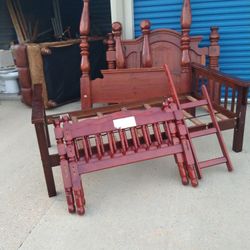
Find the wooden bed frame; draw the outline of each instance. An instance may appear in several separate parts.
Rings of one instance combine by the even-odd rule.
[[[112,25],[112,33],[108,34],[107,45],[107,59],[108,69],[101,71],[103,78],[92,80],[90,79],[89,46],[88,41],[90,29],[89,8],[89,0],[84,0],[84,6],[80,26],[81,41],[80,45],[82,58],[81,67],[82,72],[81,83],[81,102],[82,110],[69,112],[69,117],[75,116],[82,118],[96,116],[99,111],[105,114],[119,111],[124,105],[129,109],[140,108],[145,103],[155,106],[160,104],[169,93],[162,65],[166,63],[169,67],[177,90],[183,102],[190,102],[201,98],[201,85],[206,85],[211,99],[218,123],[221,129],[234,129],[233,149],[236,153],[242,151],[248,90],[250,83],[222,73],[218,71],[219,45],[218,27],[211,27],[210,44],[209,48],[198,48],[202,37],[193,37],[189,35],[191,24],[191,8],[189,0],[184,0],[183,4],[181,21],[182,33],[167,29],[161,29],[150,31],[150,22],[146,20],[141,23],[142,36],[133,40],[121,40],[122,27],[120,23],[116,22]],[[56,195],[52,168],[60,163],[58,154],[49,154],[50,141],[48,130],[48,125],[53,124],[54,120],[58,118],[61,114],[46,115],[41,94],[43,88],[39,85],[35,85],[33,92],[32,122],[35,126],[49,196]],[[205,123],[196,115],[196,110],[192,109],[185,112],[185,116],[192,124],[190,131],[211,128],[211,122]],[[117,103],[104,108],[92,109],[93,103]],[[209,65],[205,66],[207,56],[209,60]],[[230,92],[233,97],[228,97]]]
[[[234,128],[234,135],[233,150],[239,153],[242,149],[243,140],[248,88],[250,83],[219,72],[219,56],[220,52],[218,27],[211,27],[210,40],[210,46],[203,48],[198,47],[203,37],[199,36],[193,37],[189,35],[190,31],[192,18],[190,0],[184,0],[183,5],[181,19],[181,33],[168,29],[158,29],[150,32],[150,21],[146,20],[142,21],[140,26],[143,35],[133,40],[121,40],[122,26],[118,21],[112,24],[112,33],[108,34],[106,59],[107,58],[108,69],[101,71],[103,78],[91,80],[90,75],[90,66],[88,58],[89,54],[88,47],[88,38],[90,30],[89,5],[89,0],[84,0],[84,6],[80,23],[81,45],[82,60],[81,65],[82,74],[81,81],[81,103],[82,109],[91,108],[94,103],[120,103],[150,99],[158,97],[168,96],[168,91],[164,76],[164,72],[162,66],[166,63],[169,67],[174,79],[178,93],[182,95],[188,95],[187,99],[194,98],[201,98],[201,85],[206,84],[215,109],[218,114],[221,129],[225,129]],[[209,65],[205,67],[206,57],[208,57]],[[232,97],[229,97],[229,93],[232,93]]]
[[[233,167],[214,113],[212,105],[205,85],[202,86],[203,99],[181,104],[170,72],[168,66],[164,65],[166,76],[169,82],[170,96],[163,103],[161,107],[152,107],[149,105],[144,105],[144,109],[136,110],[128,110],[124,107],[121,111],[106,115],[99,113],[97,118],[81,119],[74,117],[64,116],[54,121],[54,131],[57,143],[57,147],[60,158],[60,163],[68,209],[70,213],[76,212],[80,215],[85,214],[85,206],[86,202],[84,194],[84,189],[82,184],[81,175],[96,171],[102,170],[128,164],[170,155],[174,156],[183,185],[188,185],[190,180],[193,187],[197,187],[198,183],[198,179],[202,178],[202,169],[225,163],[227,167],[228,171],[232,171]],[[199,131],[190,132],[185,121],[184,110],[191,107],[198,107],[201,106],[206,106],[213,124],[212,128]],[[196,156],[197,155],[192,138],[216,135],[222,152],[222,156],[200,162]]]

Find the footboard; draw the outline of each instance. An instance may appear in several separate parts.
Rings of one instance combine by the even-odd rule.
[[[221,122],[220,125],[221,129],[234,128],[234,135],[233,150],[239,153],[242,149],[242,146],[244,131],[245,120],[247,104],[248,89],[250,85],[250,82],[245,81],[225,74],[213,69],[210,69],[201,65],[192,62],[192,91],[193,96],[197,98],[201,98],[201,86],[206,85],[215,110],[235,123],[231,124],[227,122]]]

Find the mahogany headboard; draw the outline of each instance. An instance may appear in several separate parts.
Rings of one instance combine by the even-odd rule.
[[[112,28],[112,33],[108,37],[107,46],[108,44],[107,61],[110,69],[117,68],[138,68],[161,67],[166,63],[170,66],[171,70],[177,73],[181,73],[181,65],[182,49],[181,44],[182,34],[176,31],[168,29],[159,29],[150,31],[151,24],[149,20],[145,20],[141,22],[140,28],[141,26],[142,35],[136,39],[130,40],[120,40],[122,32],[122,25],[118,22],[113,23]],[[201,35],[194,37],[190,37],[189,53],[192,62],[200,63],[204,65],[205,63],[205,56],[208,55],[208,48],[198,48],[199,44],[202,39]],[[120,42],[123,50],[119,50],[119,44]]]
[[[149,20],[142,21],[140,25],[142,33],[140,37],[130,40],[122,40],[122,25],[118,22],[112,23],[112,33],[109,33],[106,41],[107,47],[106,58],[108,69],[101,71],[104,78],[100,79],[91,80],[90,75],[89,52],[88,38],[90,30],[89,7],[90,0],[84,0],[84,6],[80,23],[81,45],[80,43],[82,57],[81,68],[82,72],[81,83],[81,98],[82,108],[91,107],[93,103],[99,102],[116,103],[130,101],[135,101],[150,98],[158,97],[169,94],[166,85],[166,79],[162,67],[163,64],[168,64],[178,91],[180,93],[186,93],[191,91],[191,70],[190,63],[193,62],[205,65],[207,55],[209,58],[210,66],[214,68],[218,67],[219,46],[218,43],[219,37],[218,28],[212,26],[210,38],[211,43],[209,47],[199,48],[199,43],[203,40],[201,36],[191,37],[189,34],[192,20],[191,11],[190,0],[183,0],[183,4],[181,18],[181,32],[168,29],[164,29],[150,30],[151,24]]]

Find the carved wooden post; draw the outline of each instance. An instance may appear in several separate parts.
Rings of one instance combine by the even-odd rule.
[[[81,18],[80,23],[80,35],[81,41],[80,45],[82,61],[81,59],[81,68],[82,74],[80,83],[81,85],[81,105],[82,109],[84,109],[90,107],[92,103],[91,98],[91,91],[90,72],[89,53],[89,49],[88,38],[90,30],[90,25],[89,8],[90,0],[83,0],[83,9]]]
[[[218,42],[220,37],[218,31],[219,28],[217,27],[211,27],[210,30],[211,30],[210,37],[209,56],[209,67],[212,69],[214,69],[218,70],[219,68],[219,60],[220,48]],[[220,91],[220,87],[217,83],[212,80],[210,81],[209,82],[208,91],[211,99],[214,101],[219,104],[220,102],[220,95],[221,97]]]
[[[150,46],[149,41],[149,37],[151,24],[149,20],[143,20],[140,25],[143,36],[143,40],[142,57],[142,67],[152,67],[152,58]]]
[[[125,68],[125,59],[121,42],[122,26],[120,22],[114,22],[112,25],[112,29],[114,36],[115,41],[116,57],[116,68],[120,69]]]
[[[211,27],[210,39],[209,54],[209,65],[211,69],[219,69],[219,64],[218,59],[219,61],[220,48],[218,42],[220,37],[218,31],[219,28],[217,27]]]
[[[183,185],[188,185],[189,182],[187,174],[185,167],[185,161],[184,154],[182,153],[178,153],[174,155],[176,163],[178,167],[180,176],[181,176],[182,181]],[[180,144],[180,140],[177,134],[177,128],[175,122],[172,120],[166,122],[168,129],[169,127],[169,132],[171,136],[171,144],[175,145]],[[171,100],[170,99],[163,103],[163,108],[166,112],[172,112],[172,110],[170,111],[170,104],[169,106]]]
[[[116,65],[116,57],[115,46],[115,42],[114,37],[112,33],[108,33],[107,47],[106,58],[108,65],[108,69],[115,69]]]
[[[85,213],[85,209],[84,207],[85,203],[84,192],[83,190],[81,178],[78,171],[76,159],[76,152],[71,130],[67,128],[70,126],[69,122],[69,117],[64,115],[63,119],[64,125],[63,136],[64,134],[64,139],[66,143],[66,152],[68,160],[68,164],[70,171],[72,183],[72,187],[74,195],[76,210],[79,215],[83,215]]]
[[[73,196],[72,185],[71,175],[69,167],[69,162],[68,162],[66,149],[64,144],[63,135],[63,130],[60,125],[61,121],[57,118],[54,122],[54,129],[57,143],[58,153],[60,158],[60,162],[65,191],[67,203],[68,205],[68,210],[71,214],[75,212],[74,198]]]
[[[189,50],[190,48],[190,34],[189,36],[192,19],[191,11],[190,0],[184,0],[183,3],[181,19],[181,29],[182,27],[181,44],[182,55],[181,62],[181,79],[183,86],[182,85],[183,92],[187,92],[190,91],[191,87],[191,73],[190,62],[191,62]]]

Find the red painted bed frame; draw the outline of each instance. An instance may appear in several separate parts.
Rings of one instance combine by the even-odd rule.
[[[98,118],[93,118],[81,120],[76,119],[72,119],[67,116],[54,120],[55,128],[55,133],[65,191],[68,207],[68,211],[73,214],[76,210],[79,215],[85,214],[85,200],[81,177],[82,174],[128,164],[140,161],[147,160],[169,155],[173,155],[177,164],[183,185],[187,185],[190,179],[192,186],[196,187],[198,184],[198,178],[201,178],[201,169],[223,163],[226,163],[229,171],[233,169],[217,122],[216,121],[208,94],[205,86],[201,87],[205,99],[192,102],[193,103],[180,104],[170,72],[166,64],[165,69],[169,82],[172,98],[169,98],[164,102],[162,107],[151,107],[147,105],[145,110],[125,110],[104,116],[100,113]],[[184,120],[183,109],[197,106],[208,105],[214,127],[210,129],[197,132],[189,133],[188,129]],[[224,156],[214,159],[198,162],[191,138],[209,135],[216,134]],[[124,121],[129,119],[132,123],[128,123]],[[127,138],[129,134],[131,138]]]
[[[141,22],[141,26],[142,36],[132,40],[121,40],[122,26],[118,21],[112,24],[112,33],[108,34],[107,45],[107,54],[106,58],[108,66],[108,70],[101,70],[103,78],[99,79],[91,80],[90,75],[89,50],[88,39],[90,30],[89,7],[90,0],[84,0],[84,6],[80,23],[81,45],[81,53],[82,57],[81,68],[82,72],[81,83],[81,99],[82,109],[91,108],[94,103],[120,103],[150,99],[157,97],[168,96],[169,92],[164,81],[164,72],[162,65],[167,64],[169,67],[175,82],[178,94],[182,94],[192,96],[199,99],[201,94],[200,85],[205,84],[207,88],[214,107],[217,112],[222,113],[222,117],[227,118],[219,122],[221,129],[225,129],[234,128],[234,133],[233,150],[237,152],[242,151],[245,118],[247,103],[247,94],[250,83],[222,73],[218,71],[219,67],[218,61],[220,52],[218,27],[211,27],[210,42],[210,47],[199,48],[202,36],[191,37],[190,32],[192,18],[190,0],[183,0],[183,5],[181,17],[181,33],[168,29],[149,30],[151,25],[149,20],[145,20]],[[209,63],[208,67],[204,67],[207,55]],[[232,98],[229,98],[229,93],[232,93]],[[224,91],[225,95],[221,95]]]
[[[89,0],[84,0],[84,6],[80,25],[82,62],[81,67],[82,72],[81,83],[81,96],[82,110],[68,112],[69,117],[75,116],[80,119],[95,116],[99,112],[106,114],[119,111],[124,105],[129,109],[143,108],[143,102],[152,105],[161,104],[164,97],[169,95],[169,89],[167,85],[162,65],[167,63],[173,76],[178,94],[185,94],[181,101],[188,102],[201,99],[201,85],[206,85],[221,130],[234,129],[233,150],[238,153],[242,150],[248,90],[250,83],[222,73],[218,71],[219,45],[219,39],[218,28],[212,26],[210,37],[210,46],[206,48],[198,48],[202,37],[190,37],[191,15],[190,0],[184,0],[181,22],[181,33],[172,30],[164,29],[150,31],[150,21],[141,22],[142,36],[132,40],[121,40],[122,29],[120,23],[114,23],[112,27],[112,34],[108,34],[107,45],[107,57],[108,69],[102,70],[103,78],[91,80],[90,73],[88,38],[90,29],[89,14]],[[35,85],[33,91],[32,122],[35,126],[49,197],[56,195],[56,191],[52,168],[60,164],[58,154],[49,154],[50,141],[48,127],[62,114],[46,115],[42,98],[42,89],[40,85]],[[192,115],[186,113],[187,117],[195,124],[188,131],[208,130],[213,127],[213,123],[203,124],[196,119],[195,109],[188,110]],[[92,104],[97,102],[119,103],[108,107],[92,109]],[[209,60],[209,66],[204,66],[207,55]],[[229,98],[229,93],[232,93],[232,99]],[[225,96],[221,95],[223,88]]]

